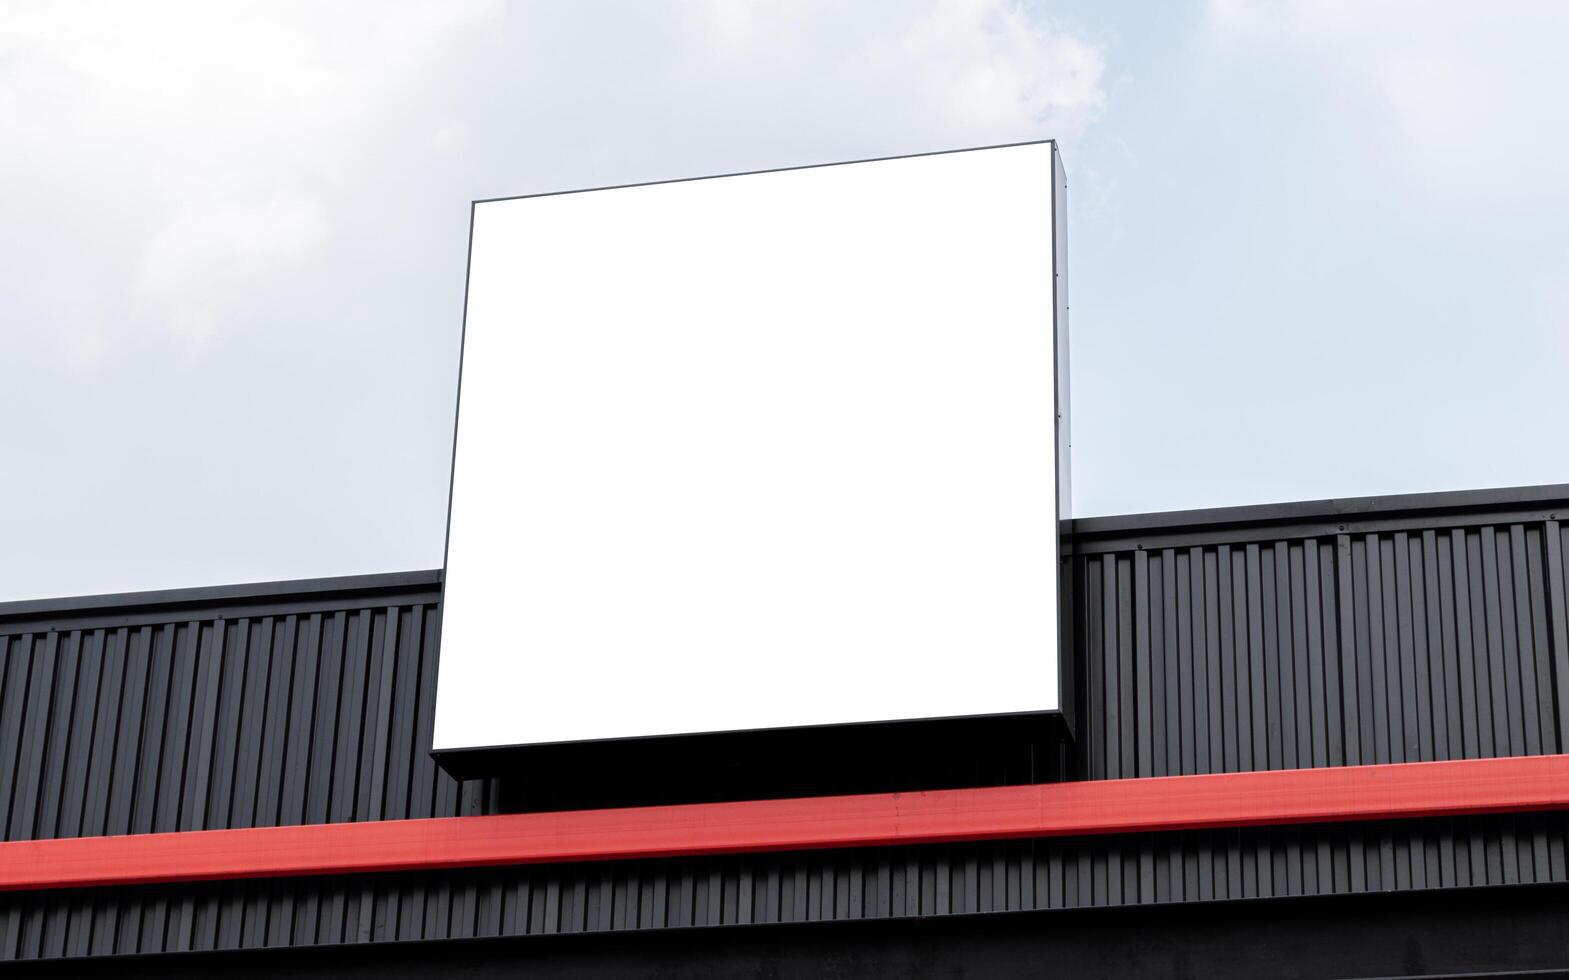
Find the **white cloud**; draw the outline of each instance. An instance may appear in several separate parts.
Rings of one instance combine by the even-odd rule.
[[[945,131],[1016,139],[1034,137],[1076,138],[1101,111],[1104,56],[1099,45],[1046,21],[1017,0],[934,0],[928,3],[743,3],[732,0],[709,0],[689,7],[702,45],[691,53],[711,72],[734,72],[742,90],[765,90],[787,77],[794,94],[823,111],[834,112],[840,102],[863,108],[878,102],[901,127],[929,133]],[[881,130],[875,118],[864,120]]]
[[[1569,27],[1569,9],[1556,0],[1502,0],[1494,3],[1442,0],[1210,0],[1208,21],[1217,41],[1233,50],[1250,50],[1306,60],[1334,82],[1347,86],[1344,111],[1375,113],[1374,131],[1391,139],[1407,172],[1436,191],[1469,199],[1520,204],[1569,198],[1562,162],[1569,149],[1569,63],[1563,56],[1563,40]]]
[[[935,5],[906,35],[902,47],[914,62],[936,66],[934,100],[953,118],[997,130],[1040,130],[1063,141],[1078,138],[1102,108],[1103,52],[1099,47],[1065,31],[1054,30],[1036,21],[1022,6],[988,0],[946,0]]]
[[[242,326],[258,295],[291,283],[306,262],[344,260],[320,249],[332,235],[356,237],[371,202],[414,193],[447,194],[455,211],[469,197],[526,191],[527,162],[548,153],[575,184],[596,182],[597,170],[638,170],[637,178],[1051,136],[1078,137],[1101,108],[1102,51],[1069,32],[1044,25],[1014,0],[941,0],[918,4],[756,3],[710,0],[653,8],[635,4],[380,3],[186,3],[15,3],[0,7],[0,130],[15,149],[0,160],[0,182],[35,197],[71,197],[77,206],[53,212],[54,238],[17,259],[48,278],[85,259],[108,324],[75,318],[54,323],[62,351],[104,351],[104,342],[141,330],[197,346]],[[434,156],[454,163],[460,172],[432,170],[417,189],[398,182]],[[0,217],[15,228],[40,219],[13,198]]]
[[[211,204],[193,203],[180,208],[148,242],[135,279],[133,308],[140,318],[153,317],[178,334],[192,340],[206,339],[216,330],[226,309],[269,287],[279,277],[289,275],[318,255],[329,231],[320,202],[280,192],[261,202],[222,200]]]
[[[335,221],[334,200],[350,193],[368,134],[398,110],[398,102],[479,27],[495,21],[497,8],[489,3],[292,4],[184,2],[159,4],[19,3],[0,7],[0,132],[7,133],[9,163],[0,162],[0,179],[32,197],[50,193],[79,202],[77,207],[57,210],[59,252],[23,259],[59,268],[82,260],[72,246],[98,239],[109,269],[91,270],[109,308],[119,312],[117,327],[60,323],[63,349],[98,351],[103,336],[141,327],[197,342],[222,329],[317,250]],[[87,329],[101,340],[85,342],[80,329]]]
[[[1101,48],[1012,0],[669,0],[294,2],[0,2],[0,365],[26,365],[0,385],[0,444],[27,481],[0,481],[0,535],[14,561],[0,564],[0,597],[102,591],[434,566],[441,561],[469,199],[1083,133],[1100,111]]]

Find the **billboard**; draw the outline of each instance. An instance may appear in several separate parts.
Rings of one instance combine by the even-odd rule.
[[[1062,176],[1054,143],[1039,143],[478,202],[473,209],[433,745],[437,752],[568,742],[1060,710],[1059,530],[1067,508],[1065,280],[1061,274]]]

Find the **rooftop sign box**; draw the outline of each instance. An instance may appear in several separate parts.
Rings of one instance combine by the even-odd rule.
[[[1053,142],[479,202],[474,206],[443,605],[434,743],[436,752],[686,734],[1060,711],[1060,528],[1068,513],[1066,293],[1061,165]]]

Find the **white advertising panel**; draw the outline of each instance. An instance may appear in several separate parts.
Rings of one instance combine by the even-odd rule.
[[[483,202],[474,205],[433,746],[437,751],[648,736],[1058,710],[1059,517],[1057,297],[1053,144],[1033,144]]]

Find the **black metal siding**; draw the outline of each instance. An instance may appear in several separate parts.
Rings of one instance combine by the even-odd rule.
[[[463,789],[416,747],[429,743],[432,713],[435,624],[431,603],[360,607],[332,611],[169,622],[0,636],[0,761],[0,798],[6,801],[3,826],[7,840],[418,817],[459,813]],[[470,787],[468,812],[477,812],[477,782]]]
[[[798,922],[1033,909],[1055,909],[1565,881],[1569,824],[1560,813],[1496,817],[1276,828],[785,854],[737,855],[718,858],[149,886],[0,896],[0,959],[507,935],[531,935],[707,925]]]
[[[1564,638],[1563,525],[1552,521],[1393,531],[1089,554],[1083,559],[1084,631],[1089,679],[1081,748],[1088,778],[1111,778],[1543,754],[1563,751],[1569,690],[1569,643]]]
[[[1562,752],[1569,701],[1569,639],[1563,553],[1569,538],[1554,509],[1569,503],[1567,491],[1524,500],[1469,497],[1417,509],[1227,521],[1225,511],[1199,522],[1087,521],[1080,539],[1081,771],[1094,778]],[[425,573],[301,587],[209,590],[184,598],[14,604],[0,608],[0,814],[6,839],[484,813],[507,797],[493,781],[458,783],[428,759],[439,578]],[[1514,816],[722,858],[0,895],[0,959],[122,952],[1047,908],[1568,880],[1569,815]]]
[[[1569,974],[1569,936],[1560,928],[1569,911],[1569,887],[1519,886],[1234,902],[827,922],[781,928],[761,925],[403,942],[42,960],[9,966],[8,975],[31,977],[130,977],[325,978],[512,978],[522,975],[578,978],[765,977],[773,978],[920,977],[1037,978],[1041,976],[1245,980],[1277,975],[1307,978],[1398,977],[1562,977]]]

